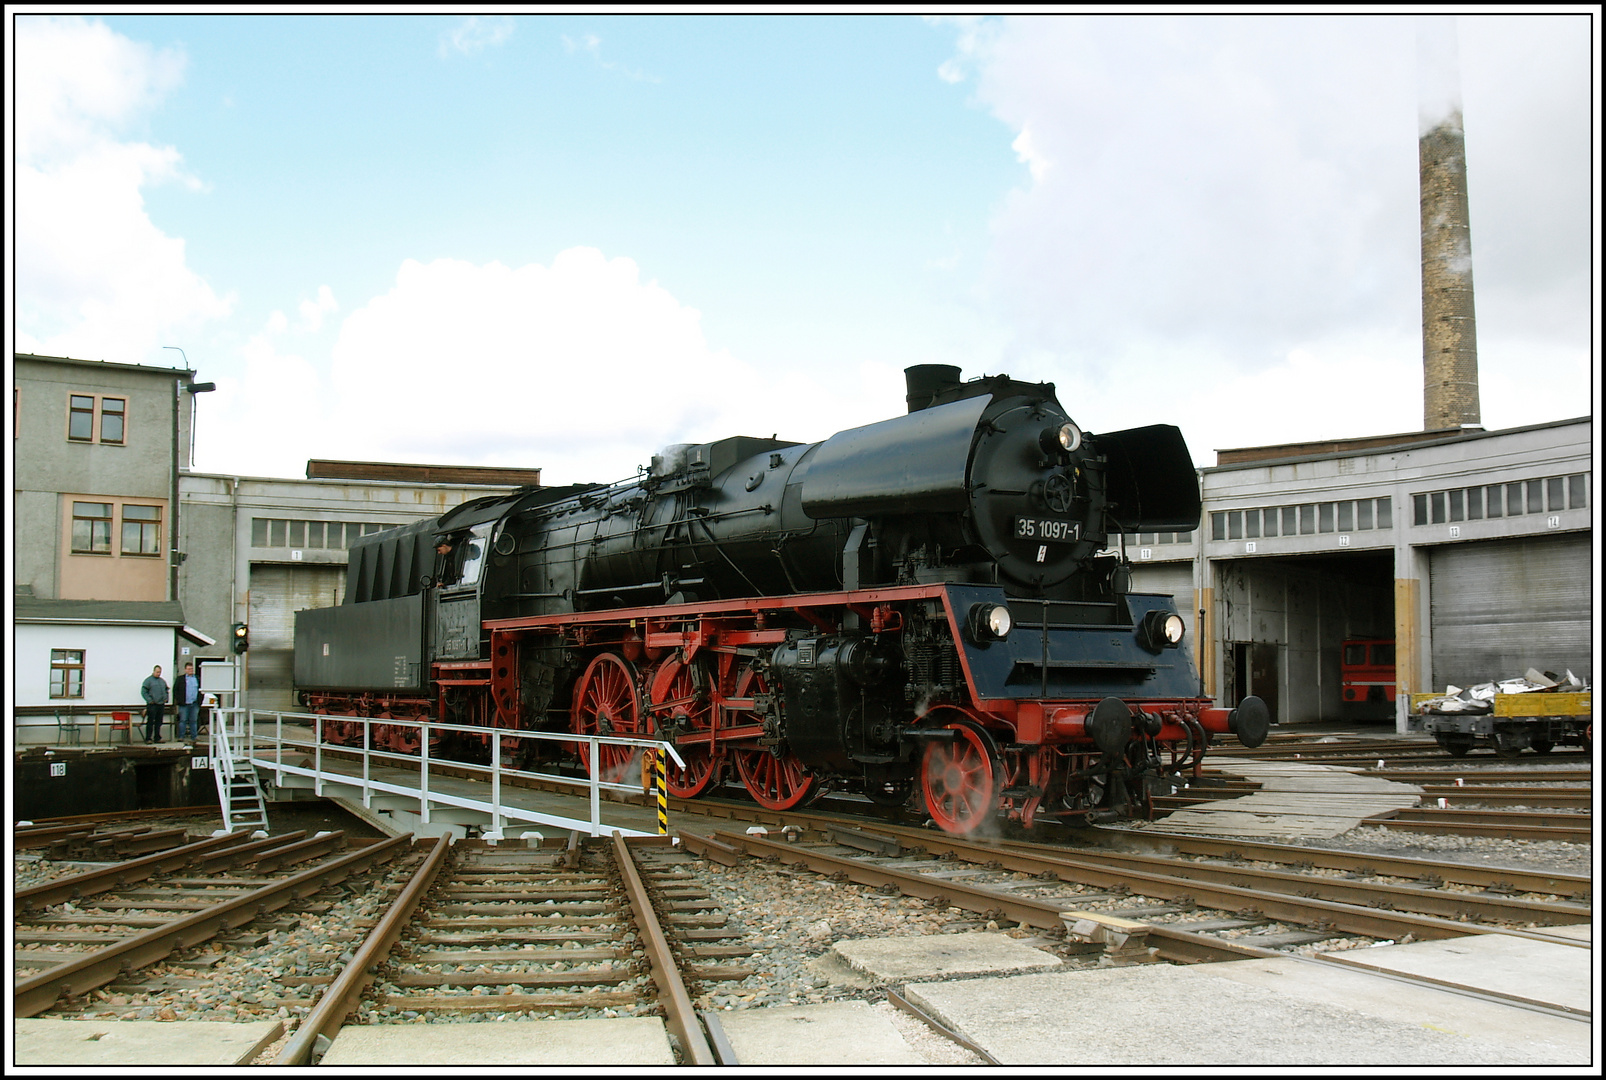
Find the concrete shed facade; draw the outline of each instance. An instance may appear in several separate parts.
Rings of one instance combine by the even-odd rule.
[[[1125,538],[1135,567],[1134,588],[1178,594],[1186,575],[1194,646],[1209,693],[1229,705],[1252,693],[1267,699],[1282,722],[1363,719],[1339,694],[1339,649],[1347,638],[1393,639],[1396,643],[1396,725],[1404,731],[1408,694],[1523,674],[1530,667],[1592,679],[1595,544],[1592,421],[1588,417],[1499,431],[1411,433],[1393,447],[1378,439],[1356,448],[1303,455],[1272,447],[1257,461],[1253,451],[1233,451],[1234,463],[1200,470],[1204,509],[1198,533]]]

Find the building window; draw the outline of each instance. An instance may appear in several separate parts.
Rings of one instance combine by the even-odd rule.
[[[123,508],[122,543],[122,555],[160,556],[161,552],[161,507],[125,504]]]
[[[101,400],[100,443],[120,444],[124,443],[126,400],[108,397]]]
[[[68,440],[89,442],[93,440],[94,397],[90,396],[69,395],[69,421]]]
[[[71,551],[76,554],[111,554],[112,504],[81,502],[74,501],[73,506],[72,541]]]
[[[1582,508],[1586,505],[1584,473],[1568,476],[1547,478],[1427,493],[1413,494],[1413,524],[1420,525],[1498,518]],[[1384,527],[1380,515],[1378,527]],[[1379,500],[1380,513],[1384,500]]]
[[[122,445],[126,443],[126,413],[127,399],[83,394],[69,394],[68,437],[69,441]],[[99,437],[96,439],[97,415],[99,419]]]
[[[84,695],[84,650],[51,650],[50,695],[51,699],[81,699]]]
[[[299,519],[275,519],[253,518],[251,545],[257,548],[298,548],[345,550],[360,536],[378,532],[388,527],[383,524],[333,521],[328,522]]]

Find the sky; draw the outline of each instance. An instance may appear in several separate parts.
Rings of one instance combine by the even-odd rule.
[[[975,19],[891,14],[64,14],[8,8],[11,279],[6,325],[14,351],[191,369],[218,389],[197,398],[196,469],[254,476],[303,476],[308,458],[541,468],[547,484],[622,480],[664,446],[741,434],[810,441],[904,412],[902,368],[926,362],[1056,384],[1065,408],[1089,432],[1176,423],[1203,467],[1223,448],[1411,431],[1423,427],[1418,187],[1419,19],[1406,14],[1120,14]],[[1596,386],[1598,19],[1569,7],[1540,15],[1463,14],[1424,33],[1453,33],[1465,128],[1483,425],[1491,430],[1591,414]]]

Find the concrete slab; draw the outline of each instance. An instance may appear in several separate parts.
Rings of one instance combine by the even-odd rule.
[[[884,980],[895,981],[923,978],[994,973],[1061,966],[1061,961],[1050,953],[1021,943],[1004,934],[978,932],[897,938],[844,940],[833,945],[833,951],[855,969]]]
[[[1143,832],[1287,838],[1305,837],[1322,838],[1337,836],[1357,826],[1362,820],[1385,812],[1417,805],[1422,790],[1418,786],[1355,774],[1342,767],[1296,762],[1270,762],[1211,756],[1210,767],[1260,782],[1261,790],[1245,796],[1182,809],[1162,820],[1144,825]]]
[[[1592,1009],[1592,948],[1547,943],[1502,934],[1483,934],[1405,944],[1344,951],[1331,955],[1344,963],[1432,979],[1438,982],[1587,1013]]]
[[[414,1024],[351,1026],[342,1029],[321,1060],[321,1065],[673,1065],[675,1059],[663,1021],[655,1016],[562,1020],[530,1020],[457,1024]]]
[[[284,1034],[283,1024],[278,1020],[241,1023],[189,1021],[68,1020],[21,1018],[14,1021],[14,1060],[16,1065],[39,1066],[204,1066],[219,1067],[243,1065]]]
[[[867,1001],[846,1001],[804,1006],[723,1011],[716,1016],[741,1065],[851,1065],[856,1066],[925,1064],[925,1060],[912,1049],[889,1019],[877,1013]]]
[[[1450,1034],[1490,1047],[1491,1054],[1513,1049],[1544,1057],[1551,1064],[1581,1064],[1591,1060],[1591,1026],[1587,1020],[1574,1020],[1469,997],[1449,990],[1437,991],[1395,979],[1379,978],[1370,972],[1290,958],[1249,960],[1210,965],[1212,975],[1276,992],[1350,1009],[1370,1017],[1391,1020],[1407,1019],[1425,1028]]]
[[[1563,937],[1584,941],[1592,941],[1592,923],[1581,923],[1574,925],[1547,927],[1545,932],[1554,936]]]
[[[1516,1064],[1543,1066],[1590,1064],[1590,1025],[1375,977],[1343,986],[1341,977],[1363,972],[1289,959],[1189,966],[1149,965],[923,983],[906,987],[906,996],[967,1036],[1005,1065],[1265,1065],[1286,1067]],[[1278,975],[1228,977],[1237,964],[1290,964]],[[1155,1017],[1180,1018],[1178,1023],[1156,1029]],[[1377,991],[1371,983],[1391,983],[1388,991]],[[1313,983],[1328,989],[1296,991]]]

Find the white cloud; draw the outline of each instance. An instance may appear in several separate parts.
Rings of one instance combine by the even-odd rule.
[[[348,314],[332,352],[331,414],[341,422],[323,433],[326,440],[344,439],[342,449],[304,455],[542,467],[550,483],[619,479],[630,474],[661,446],[741,434],[771,434],[821,405],[818,396],[795,395],[754,422],[753,372],[705,340],[700,313],[642,276],[630,258],[608,258],[592,247],[561,252],[549,266],[476,265],[457,260],[405,261],[391,290]]]
[[[1421,404],[1416,42],[1413,19],[1336,16],[1018,18],[959,25],[954,60],[939,76],[973,75],[977,100],[1004,124],[1028,173],[997,209],[981,296],[1012,336],[1002,358],[1018,375],[1074,381],[1111,408],[1167,398],[1178,416],[1201,417],[1207,401],[1244,423],[1215,446],[1307,438],[1420,428]],[[1590,69],[1588,19],[1461,17],[1460,31],[1485,424],[1535,422],[1497,395],[1523,366],[1561,399],[1587,400],[1589,359]],[[1362,371],[1392,387],[1392,398],[1350,391]],[[1557,403],[1551,419],[1585,410]]]
[[[314,365],[295,352],[282,351],[275,341],[289,326],[282,312],[274,311],[262,330],[237,351],[242,365],[224,365],[221,370],[228,373],[243,368],[241,375],[227,373],[214,376],[218,392],[207,395],[196,427],[196,462],[204,471],[259,476],[301,477],[308,458],[333,456],[321,451],[333,430],[338,431],[344,422],[328,399],[327,383]]]
[[[601,53],[601,39],[597,35],[588,33],[579,38],[572,38],[568,35],[560,35],[566,52],[571,54],[582,53],[590,56],[602,69],[619,74],[636,81],[659,83],[659,78],[643,71],[630,68],[616,61],[603,60]]]
[[[488,17],[470,16],[442,35],[439,42],[438,50],[440,56],[447,57],[454,52],[461,55],[472,55],[487,48],[502,45],[513,33],[516,25],[510,17]]]
[[[327,285],[321,285],[315,300],[304,301],[297,307],[302,319],[297,329],[310,333],[314,333],[321,329],[325,316],[339,310],[339,306],[334,298],[331,288]]]
[[[17,348],[93,359],[144,362],[168,339],[228,313],[233,297],[221,298],[186,265],[184,240],[164,235],[148,218],[141,192],[146,185],[177,180],[197,189],[200,183],[185,174],[177,150],[118,139],[120,129],[138,119],[183,79],[184,56],[175,50],[155,50],[81,18],[21,17],[16,20],[16,284]]]

